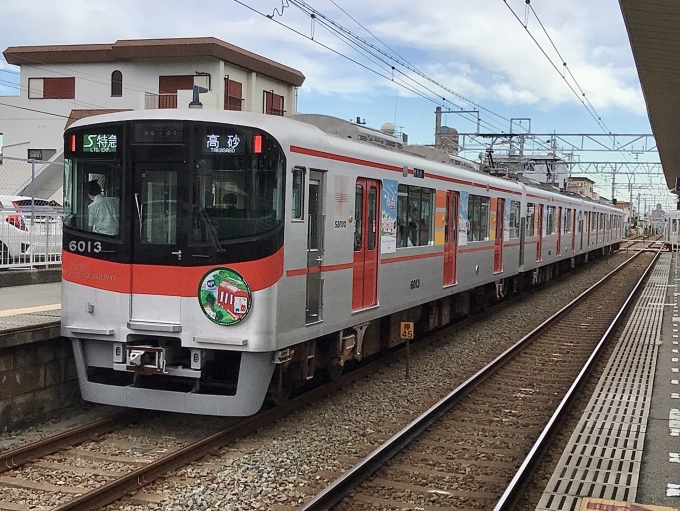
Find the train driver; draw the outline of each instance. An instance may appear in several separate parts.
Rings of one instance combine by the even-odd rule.
[[[92,180],[88,182],[88,196],[92,202],[88,207],[88,225],[90,230],[96,233],[115,236],[119,231],[119,215],[120,203],[118,198],[114,197],[104,197],[100,186],[97,180]]]

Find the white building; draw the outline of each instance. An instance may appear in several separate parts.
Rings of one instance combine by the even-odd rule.
[[[296,93],[305,78],[301,72],[214,38],[184,38],[180,39],[122,40],[109,44],[9,47],[2,53],[8,63],[20,66],[20,95],[0,98],[0,129],[4,144],[3,156],[47,160],[61,150],[63,143],[62,135],[67,124],[85,116],[116,110],[170,108],[187,108],[192,99],[193,85],[207,88],[209,92],[199,95],[203,108],[241,110],[288,116],[296,113]]]

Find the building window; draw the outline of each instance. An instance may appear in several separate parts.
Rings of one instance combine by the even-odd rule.
[[[414,186],[400,185],[398,187],[397,210],[398,227],[397,236],[397,248],[416,246],[430,245],[433,231],[432,225],[435,193],[435,190]]]
[[[521,205],[519,201],[511,201],[510,206],[509,236],[510,239],[515,239],[519,238],[520,234],[520,207]]]
[[[304,179],[304,173],[305,169],[301,167],[296,167],[293,169],[292,196],[292,220],[299,220],[303,219],[303,205],[305,180]]]
[[[264,91],[264,108],[263,110],[265,114],[284,116],[284,97],[276,94],[272,91]]]
[[[243,99],[242,96],[242,83],[228,79],[230,77],[225,77],[225,88],[224,109],[226,110],[241,111]]]
[[[468,205],[468,217],[469,221],[468,242],[477,241],[483,241],[488,240],[489,228],[489,220],[490,198],[474,195],[470,195]]]
[[[29,99],[75,99],[75,77],[66,77],[64,78],[29,78],[28,83],[28,95]]]
[[[122,72],[118,70],[112,71],[111,80],[111,97],[122,97],[123,83]]]

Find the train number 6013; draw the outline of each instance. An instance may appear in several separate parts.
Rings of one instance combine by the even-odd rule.
[[[82,240],[77,242],[73,240],[69,242],[68,248],[72,252],[82,252],[80,253],[89,252],[97,253],[101,252],[101,242],[94,242],[88,241],[86,242]]]
[[[419,279],[415,279],[410,281],[410,288],[411,290],[420,288],[420,281]]]

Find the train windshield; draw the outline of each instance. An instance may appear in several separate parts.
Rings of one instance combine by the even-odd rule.
[[[266,132],[250,127],[176,119],[172,120],[133,120],[68,129],[65,136],[65,173],[64,177],[65,247],[95,247],[99,251],[88,255],[114,260],[147,264],[190,265],[206,265],[258,259],[275,253],[283,244],[283,209],[285,156],[278,142]],[[91,238],[96,244],[81,243],[81,238]]]
[[[116,133],[86,134],[82,142],[85,151],[92,153],[90,157],[84,158],[65,159],[64,188],[64,227],[80,231],[91,232],[114,238],[120,237],[121,200],[122,194],[123,172],[120,154],[118,150]]]
[[[195,130],[195,150],[193,191],[194,203],[191,236],[191,242],[219,242],[261,235],[282,225],[282,183],[284,160],[278,145],[272,139],[246,129],[216,125],[196,125]]]

